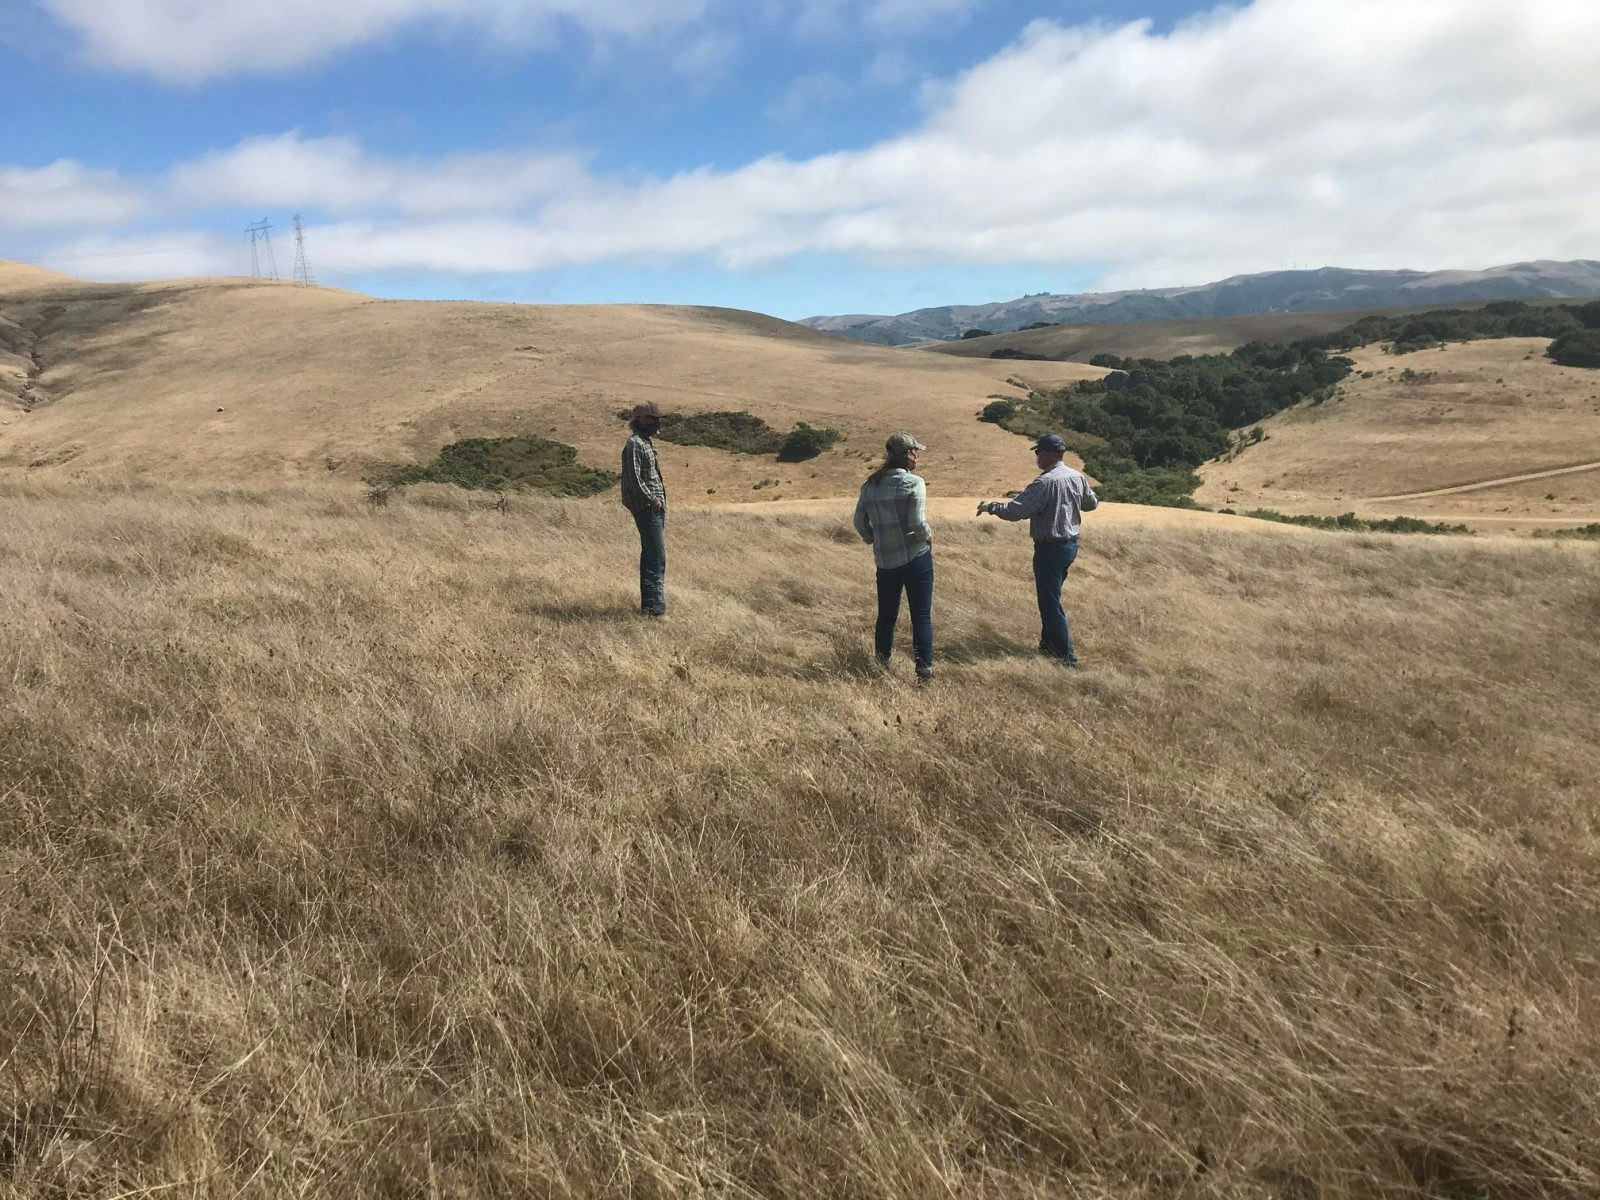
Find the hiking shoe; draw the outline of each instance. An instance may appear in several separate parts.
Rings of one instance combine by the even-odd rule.
[[[933,678],[933,670],[932,666],[918,666],[916,669],[916,676],[919,682],[930,682]]]

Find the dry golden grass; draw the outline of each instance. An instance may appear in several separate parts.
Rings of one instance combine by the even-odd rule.
[[[910,427],[930,446],[928,462],[964,491],[996,490],[1013,472],[1018,439],[974,419],[992,394],[1016,394],[1013,364],[962,361],[865,345],[757,314],[721,309],[656,306],[551,306],[381,301],[350,293],[250,280],[197,280],[138,285],[16,283],[15,268],[0,277],[0,322],[0,356],[10,340],[37,346],[43,364],[31,413],[0,398],[0,467],[70,478],[142,477],[187,482],[361,477],[378,461],[429,461],[443,444],[465,437],[536,433],[575,445],[583,462],[615,469],[625,431],[615,413],[647,398],[677,411],[749,410],[785,432],[798,420],[839,428],[848,440],[814,461],[796,465],[702,448],[665,448],[669,483],[683,500],[715,488],[719,499],[827,496],[855,490],[867,459],[880,458],[887,431]],[[1100,374],[1083,364],[1030,364],[1029,383],[1060,383]],[[0,357],[0,388],[18,370],[22,365]]]
[[[1025,542],[1014,527],[943,520],[937,528],[939,679],[928,689],[870,671],[871,560],[836,515],[680,512],[670,522],[669,621],[634,617],[632,528],[612,503],[516,500],[504,517],[457,493],[417,492],[377,510],[331,492],[74,488],[7,483],[0,502],[0,1196],[493,1196],[1569,1198],[1600,1193],[1600,841],[1593,781],[1600,776],[1600,556],[1587,546],[1092,524],[1067,599],[1088,671],[1065,674],[1036,658]]]
[[[1481,521],[1505,518],[1545,524],[1579,523],[1600,518],[1600,470],[1403,499],[1388,497],[1487,482],[1579,464],[1600,463],[1600,372],[1559,366],[1544,355],[1549,339],[1494,339],[1394,357],[1373,346],[1352,354],[1358,365],[1336,399],[1317,406],[1303,405],[1262,422],[1269,439],[1228,460],[1205,465],[1198,500],[1242,509],[1264,506],[1295,512],[1354,512],[1382,516],[1404,513],[1438,519]]]

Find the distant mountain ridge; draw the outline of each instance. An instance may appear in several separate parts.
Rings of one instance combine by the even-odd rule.
[[[959,339],[969,328],[1008,333],[1039,322],[1096,324],[1428,305],[1482,300],[1581,299],[1600,297],[1600,260],[1538,260],[1473,271],[1356,270],[1332,267],[1242,275],[1199,286],[1101,293],[1064,294],[1040,293],[1005,302],[927,308],[896,315],[816,316],[799,322],[817,330],[884,345],[908,345],[926,341]]]

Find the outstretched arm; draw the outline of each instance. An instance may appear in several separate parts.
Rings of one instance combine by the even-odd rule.
[[[980,506],[980,512],[986,512],[1007,521],[1017,521],[1029,518],[1039,512],[1047,504],[1048,488],[1042,479],[1037,479],[1026,489],[1008,502],[987,502]]]

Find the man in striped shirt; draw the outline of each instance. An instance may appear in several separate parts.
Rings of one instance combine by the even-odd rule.
[[[1074,668],[1079,666],[1060,596],[1070,567],[1077,555],[1082,513],[1097,508],[1099,501],[1085,476],[1064,464],[1065,442],[1058,434],[1047,434],[1032,447],[1041,473],[1026,489],[1008,502],[980,501],[977,510],[1012,522],[1028,518],[1035,547],[1033,561],[1038,606],[1041,620],[1039,651]]]

